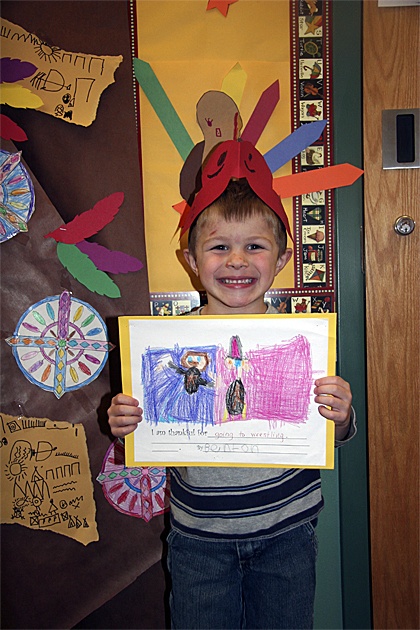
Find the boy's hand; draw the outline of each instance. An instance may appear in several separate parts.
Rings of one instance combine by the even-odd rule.
[[[315,402],[320,404],[319,409],[319,413],[326,418],[334,421],[335,425],[335,439],[339,441],[345,437],[349,429],[351,408],[352,396],[350,385],[339,376],[329,376],[315,380],[315,391]]]
[[[129,396],[123,394],[119,394],[112,399],[110,408],[108,410],[108,420],[112,434],[116,437],[124,437],[136,429],[137,425],[142,419],[143,411],[139,406],[139,402],[135,399]]]

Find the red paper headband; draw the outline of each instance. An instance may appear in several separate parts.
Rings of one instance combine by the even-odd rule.
[[[202,187],[197,194],[191,207],[187,206],[181,216],[179,224],[182,236],[190,227],[199,214],[216,200],[226,189],[232,178],[245,178],[254,192],[280,219],[284,225],[289,236],[293,240],[288,219],[279,196],[273,189],[273,179],[272,174],[264,158],[251,142],[245,141],[228,140],[215,147],[202,171]]]

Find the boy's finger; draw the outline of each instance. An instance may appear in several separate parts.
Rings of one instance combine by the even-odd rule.
[[[324,385],[316,386],[314,390],[315,395],[320,396],[332,396],[350,403],[352,399],[351,391],[338,385],[332,384],[326,384]]]
[[[136,407],[129,405],[118,405],[114,406],[110,406],[109,415],[112,416],[135,417],[140,417],[143,415],[143,411],[140,407]]]
[[[133,432],[137,427],[137,423],[133,425],[129,425],[114,427],[112,432],[115,437],[125,437],[129,434]]]
[[[132,397],[125,394],[120,393],[114,397],[111,402],[111,405],[128,405],[132,407],[138,407],[139,403],[140,402],[136,399]]]

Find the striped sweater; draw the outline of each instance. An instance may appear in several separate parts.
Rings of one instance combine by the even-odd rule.
[[[321,491],[320,471],[315,469],[246,468],[226,467],[171,467],[171,523],[173,528],[186,534],[211,539],[233,539],[267,537],[292,528],[316,518],[323,507],[324,502]],[[347,441],[356,433],[354,414]],[[266,313],[277,312],[270,304]]]

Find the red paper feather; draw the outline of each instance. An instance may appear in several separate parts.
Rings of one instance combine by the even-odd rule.
[[[97,202],[92,209],[78,215],[70,222],[61,226],[52,232],[45,235],[45,239],[49,237],[53,238],[58,242],[69,244],[76,244],[100,231],[104,227],[111,222],[118,212],[124,199],[124,193],[117,192]]]
[[[11,140],[19,142],[27,140],[27,136],[23,129],[13,121],[7,116],[3,114],[0,114],[0,129],[1,137],[6,140]]]

